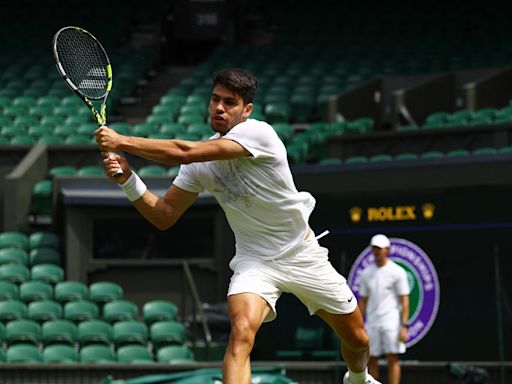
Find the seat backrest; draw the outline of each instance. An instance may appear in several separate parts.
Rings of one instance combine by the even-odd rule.
[[[36,281],[32,280],[30,281],[25,281],[19,285],[19,299],[27,303],[32,301],[41,300],[47,300],[53,298],[53,287],[48,283],[41,281]]]
[[[122,346],[117,349],[117,359],[119,362],[130,363],[145,363],[154,362],[153,358],[150,352],[146,346],[138,345],[126,345]]]
[[[5,340],[8,345],[11,345],[19,343],[29,343],[37,345],[41,339],[42,334],[41,327],[38,323],[32,320],[26,319],[21,319],[17,320],[13,320],[6,324],[6,331]]]
[[[114,362],[117,360],[115,352],[108,346],[100,344],[93,344],[82,347],[80,350],[79,356],[82,363],[103,363]]]
[[[0,265],[0,280],[4,280],[19,284],[26,281],[30,280],[31,276],[31,272],[28,267],[22,264],[16,263],[8,263]]]
[[[38,322],[42,323],[46,321],[58,319],[62,318],[63,314],[63,310],[61,304],[55,301],[51,300],[43,300],[39,301],[34,301],[28,304],[28,318]]]
[[[89,297],[91,301],[98,303],[105,303],[113,300],[117,300],[122,299],[124,294],[123,289],[119,284],[113,282],[105,281],[99,281],[89,285]]]
[[[79,322],[87,320],[96,319],[99,317],[99,310],[98,306],[94,303],[90,301],[86,300],[78,300],[74,301],[68,302],[64,304],[64,318],[71,321],[75,322]]]
[[[70,301],[83,300],[87,300],[89,295],[88,294],[88,287],[84,283],[77,281],[70,280],[66,280],[60,282],[55,285],[54,290],[54,296],[55,300],[61,303],[65,303]]]
[[[34,265],[31,269],[32,276],[32,280],[38,280],[46,282],[51,284],[55,284],[59,282],[64,280],[64,272],[63,268],[58,265],[54,264],[45,263],[41,264]]]
[[[50,345],[45,347],[43,351],[43,361],[46,363],[71,363],[78,362],[78,353],[73,346],[67,345],[56,344],[54,345]]]
[[[26,250],[22,248],[16,247],[12,247],[0,248],[0,264],[13,263],[19,263],[24,265],[28,265],[29,258]]]
[[[143,306],[143,317],[145,322],[149,325],[157,321],[170,320],[176,320],[177,316],[177,308],[176,304],[170,301],[166,300],[152,300],[147,302]]]
[[[28,312],[26,304],[20,301],[16,300],[8,300],[6,301],[0,301],[0,321],[4,322],[8,322],[8,321],[26,318]]]
[[[59,344],[65,344],[74,345],[78,338],[78,332],[77,325],[69,320],[60,319],[46,321],[42,325],[42,341],[44,345]]]
[[[142,322],[134,320],[126,320],[124,321],[119,321],[113,324],[113,341],[117,347],[128,344],[135,344],[146,345],[148,340],[148,330],[146,324]]]
[[[137,305],[133,302],[126,300],[114,300],[106,303],[103,307],[103,319],[111,323],[124,320],[136,320],[138,317],[138,309]]]
[[[8,347],[6,354],[6,361],[9,363],[39,363],[43,361],[42,355],[38,347],[34,345],[26,344],[17,344]]]
[[[91,320],[83,321],[78,324],[78,341],[82,346],[90,344],[95,344],[102,343],[100,344],[110,345],[112,338],[112,326],[108,322],[98,319],[93,319]]]

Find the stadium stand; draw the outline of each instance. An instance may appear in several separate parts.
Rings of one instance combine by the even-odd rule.
[[[207,110],[212,72],[227,65],[248,68],[260,79],[252,117],[269,121],[287,147],[289,160],[301,186],[311,186],[321,210],[313,220],[317,227],[339,227],[327,241],[341,271],[356,255],[356,246],[375,223],[345,222],[344,212],[353,206],[417,204],[418,217],[423,200],[434,199],[443,216],[439,222],[414,222],[405,229],[399,222],[378,222],[381,227],[430,245],[444,241],[445,250],[435,244],[432,252],[441,271],[453,308],[461,309],[463,300],[454,294],[454,285],[468,286],[460,275],[473,276],[478,272],[493,273],[484,244],[495,238],[496,253],[511,253],[502,233],[510,228],[504,196],[511,188],[505,180],[512,151],[512,97],[508,74],[512,51],[507,41],[511,28],[505,12],[497,6],[454,2],[444,4],[387,2],[380,3],[327,1],[320,7],[305,1],[257,1],[236,6],[251,11],[230,24],[229,31],[210,45],[196,42],[169,1],[157,0],[147,7],[134,0],[114,0],[101,5],[110,22],[97,19],[94,5],[73,3],[76,13],[71,16],[55,1],[21,3],[11,0],[0,4],[0,36],[4,37],[0,65],[0,146],[2,152],[0,196],[3,207],[0,240],[0,362],[20,364],[73,363],[81,365],[104,363],[131,366],[148,363],[177,364],[221,359],[229,324],[226,313],[207,311],[208,325],[219,333],[212,344],[201,351],[201,313],[177,305],[163,296],[189,298],[180,285],[183,274],[179,261],[185,256],[196,257],[193,250],[176,250],[158,260],[96,260],[102,230],[97,230],[110,214],[118,226],[133,222],[115,193],[108,188],[92,133],[97,128],[88,111],[65,85],[55,69],[49,46],[53,33],[65,23],[83,26],[95,32],[110,53],[114,70],[114,87],[108,105],[110,125],[121,133],[143,137],[206,140],[211,136]],[[324,330],[297,327],[302,316],[291,308],[296,317],[286,322],[286,329],[263,335],[256,345],[255,358],[280,358],[299,361],[321,360],[339,363],[338,346]],[[212,207],[202,200],[204,211],[192,212],[193,218],[215,216],[215,245],[207,249],[217,258],[196,263],[201,295],[216,300],[223,297],[228,274],[219,267],[231,252],[231,240]],[[413,351],[413,358],[452,358],[442,341],[448,329],[466,329],[442,300],[443,320],[429,342]],[[133,160],[134,169],[162,190],[180,169]],[[458,359],[499,359],[489,340],[475,335],[470,347],[453,352]],[[70,204],[83,216],[79,232],[66,207],[71,199],[60,188],[81,182],[82,192],[92,193],[84,206]],[[426,380],[423,368],[405,367],[405,379],[415,383],[443,382],[447,366],[438,364]],[[496,233],[476,234],[476,230],[448,238],[457,225],[474,228],[480,211],[495,215],[483,222]],[[338,364],[312,372],[323,383],[338,381]],[[193,249],[200,244],[202,221],[192,221],[183,239],[197,232]],[[479,238],[470,256],[450,244],[454,238],[458,245]],[[23,24],[29,8],[40,15],[29,30]],[[311,380],[303,368],[294,368],[296,377]],[[209,379],[220,373],[208,371],[197,377]],[[287,382],[277,369],[267,374]],[[271,350],[276,339],[283,343],[278,352]],[[467,323],[482,327],[482,318]],[[453,208],[457,201],[466,201],[465,207]],[[211,353],[216,341],[221,353]],[[12,179],[20,189],[9,189]],[[31,344],[16,344],[25,337]],[[189,33],[182,42],[177,35]],[[499,370],[493,365],[493,380]],[[182,239],[170,238],[177,246]],[[488,286],[481,291],[490,297]],[[250,27],[259,21],[261,29]]]

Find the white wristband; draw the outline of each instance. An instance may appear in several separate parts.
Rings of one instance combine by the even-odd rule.
[[[144,183],[136,173],[132,171],[132,173],[125,183],[119,185],[126,195],[131,202],[139,199],[144,194],[147,189],[147,187]]]

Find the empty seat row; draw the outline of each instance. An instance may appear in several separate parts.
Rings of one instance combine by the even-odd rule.
[[[116,349],[122,346],[136,344],[149,347],[155,351],[167,345],[185,345],[188,339],[186,327],[181,322],[174,320],[167,320],[154,322],[149,326],[144,322],[136,320],[119,321],[113,324],[97,319],[85,320],[77,323],[63,319],[53,319],[40,323],[29,319],[11,320],[5,324],[0,323],[0,344],[8,346],[16,344],[29,344],[46,346],[56,344],[64,344],[72,346],[81,347],[92,344],[101,344],[110,346]]]
[[[94,344],[78,349],[68,345],[51,345],[41,349],[36,346],[28,344],[17,344],[4,349],[0,347],[0,362],[13,363],[27,363],[31,364],[44,363],[85,363],[89,364],[106,363],[155,363],[153,362],[172,364],[190,364],[195,362],[193,351],[187,346],[169,345],[158,350],[155,355],[146,347],[139,345],[127,345],[119,348],[117,351],[105,345]]]

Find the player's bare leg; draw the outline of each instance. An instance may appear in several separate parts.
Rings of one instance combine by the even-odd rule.
[[[378,358],[373,356],[370,356],[368,363],[368,370],[371,375],[376,379],[380,378],[379,377],[379,371],[378,362]]]
[[[355,311],[349,314],[332,314],[320,309],[316,314],[321,318],[329,325],[342,341],[341,353],[350,371],[358,373],[366,370],[369,357],[369,340],[365,330],[362,316],[358,307]]]
[[[231,332],[223,363],[223,380],[224,384],[250,384],[251,378],[250,354],[252,350],[257,332],[267,315],[271,309],[268,303],[258,295],[250,293],[242,293],[240,294],[232,295],[228,297],[228,310],[231,323]]]
[[[387,357],[388,366],[389,384],[399,384],[400,380],[401,373],[401,369],[398,356],[395,354],[388,354]]]

